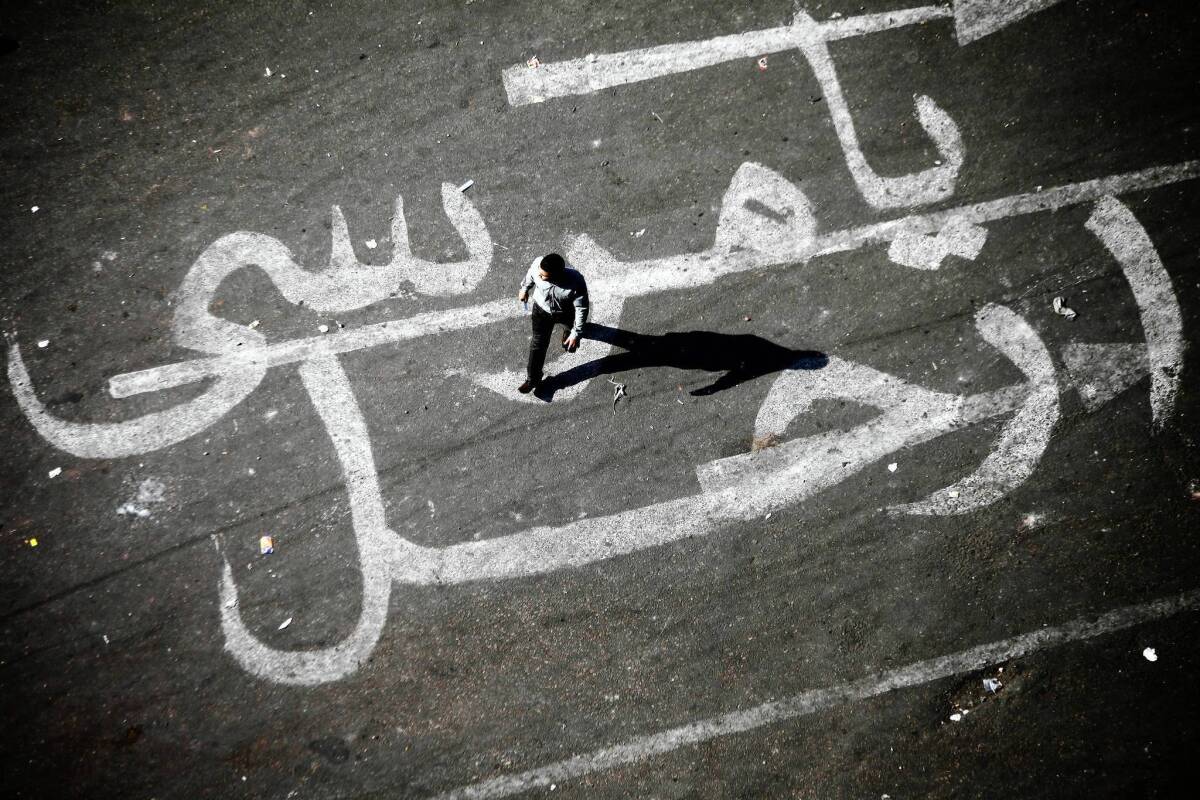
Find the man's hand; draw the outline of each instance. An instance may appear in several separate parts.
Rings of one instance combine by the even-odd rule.
[[[518,301],[523,303],[528,300],[528,294],[527,290],[523,289],[518,292],[517,297]]]
[[[567,352],[573,353],[578,349],[579,343],[579,336],[572,334],[565,339],[563,344]]]

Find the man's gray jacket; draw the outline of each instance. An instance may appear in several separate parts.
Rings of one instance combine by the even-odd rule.
[[[553,283],[541,279],[538,274],[540,267],[541,258],[537,258],[533,263],[525,276],[521,285],[521,290],[527,292],[533,288],[532,298],[536,305],[546,312],[556,316],[563,315],[573,308],[574,319],[570,334],[577,337],[581,335],[582,329],[588,318],[590,309],[587,285],[583,275],[569,266],[558,275]]]

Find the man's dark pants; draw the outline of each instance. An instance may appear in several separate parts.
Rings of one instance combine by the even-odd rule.
[[[563,324],[569,331],[574,323],[574,312],[550,314],[534,303],[531,314],[532,328],[527,366],[527,377],[535,382],[541,381],[543,374],[543,369],[547,351],[555,324]]]

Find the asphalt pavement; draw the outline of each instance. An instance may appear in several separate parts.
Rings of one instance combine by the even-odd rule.
[[[1200,84],[1195,3],[1104,0],[1012,4],[980,1],[924,7],[895,0],[815,2],[765,2],[184,2],[27,3],[0,16],[1,323],[8,338],[0,415],[0,684],[3,793],[10,798],[688,798],[1191,797],[1200,720],[1200,447],[1200,366],[1192,343],[1200,322]],[[550,362],[552,391],[517,397],[530,326],[514,295],[531,260],[562,251],[593,286],[595,327],[576,361]],[[147,386],[124,397],[109,380],[132,373]]]

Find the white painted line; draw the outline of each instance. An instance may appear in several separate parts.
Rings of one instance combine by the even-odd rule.
[[[706,285],[727,274],[756,269],[791,265],[801,257],[847,251],[872,243],[889,242],[900,235],[935,234],[950,226],[965,222],[978,224],[1005,218],[1051,210],[1099,199],[1108,195],[1145,190],[1200,177],[1200,161],[1188,161],[925,214],[919,214],[817,236],[790,253],[779,243],[766,253],[742,250],[735,253],[711,251],[670,256],[660,259],[619,264],[622,274],[614,277],[611,296],[625,298],[636,296],[639,285],[648,293],[666,288]],[[250,348],[241,352],[198,359],[116,375],[108,382],[111,395],[118,398],[184,385],[212,377],[282,365],[326,354],[345,353],[433,334],[463,330],[521,316],[520,306],[508,298],[477,305],[423,313],[404,319],[373,324],[328,335]],[[575,248],[587,249],[590,237],[577,237]],[[596,274],[597,289],[606,283],[606,274]],[[571,256],[579,264],[587,263],[584,256]],[[772,199],[782,191],[771,188]],[[760,241],[774,241],[764,233]]]
[[[1151,404],[1153,424],[1160,431],[1172,415],[1180,383],[1185,345],[1180,307],[1170,277],[1145,229],[1127,207],[1114,197],[1101,198],[1086,225],[1102,242],[1121,265],[1137,302],[1148,350],[1151,381]]]
[[[497,777],[440,794],[430,800],[489,800],[508,797],[530,790],[635,763],[724,736],[743,733],[849,703],[975,671],[1044,650],[1075,642],[1084,641],[1195,609],[1200,603],[1200,589],[1186,593],[1112,611],[1098,617],[1081,617],[1056,627],[1049,627],[873,675],[851,682],[809,691],[636,738],[521,773]]]
[[[796,46],[796,30],[791,24],[778,27],[693,41],[580,58],[554,63],[542,63],[535,69],[523,63],[504,69],[502,79],[511,106],[518,106],[542,102],[553,98],[590,93],[613,87],[694,70],[742,58],[757,58],[766,54],[792,49]],[[947,4],[876,14],[870,14],[822,22],[818,30],[825,41],[844,39],[949,17],[954,13]]]

